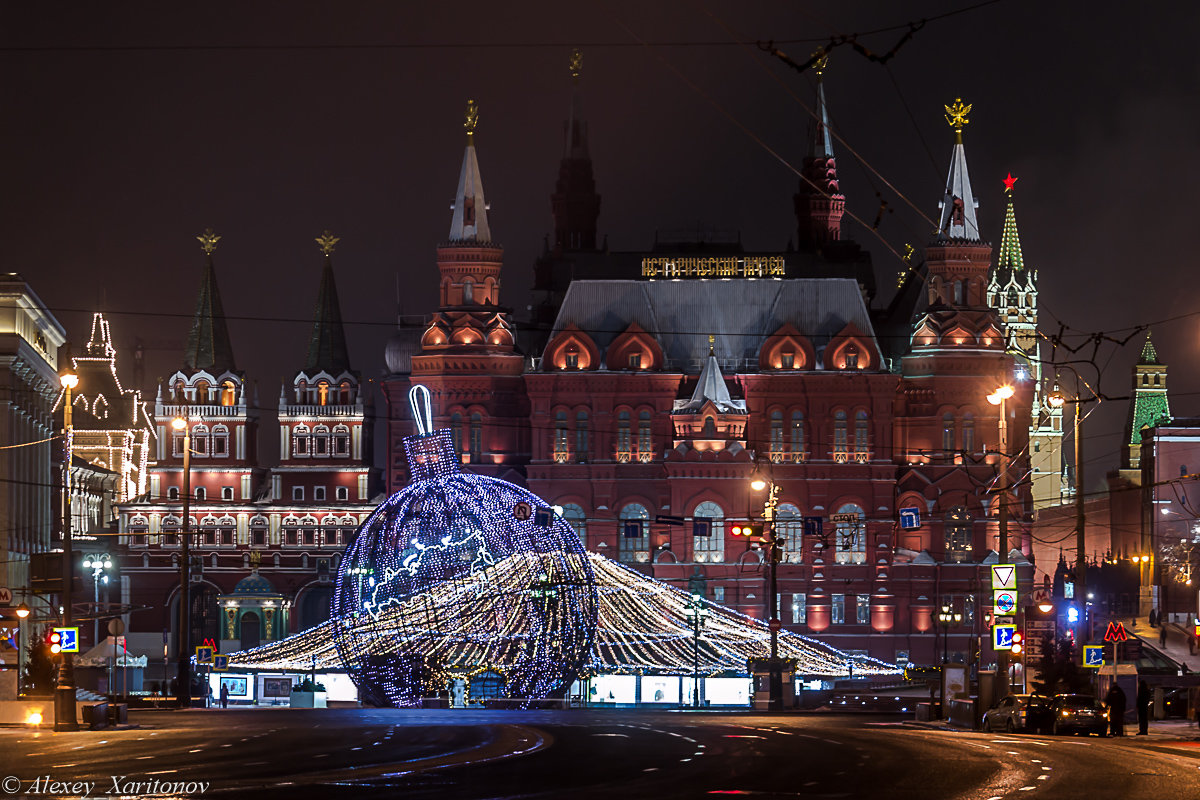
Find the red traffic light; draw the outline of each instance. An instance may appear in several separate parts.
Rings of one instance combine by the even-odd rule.
[[[746,523],[732,525],[731,532],[733,536],[757,537],[762,535],[763,528],[762,524]]]
[[[47,634],[46,641],[53,655],[61,652],[61,635],[58,631],[52,630]]]

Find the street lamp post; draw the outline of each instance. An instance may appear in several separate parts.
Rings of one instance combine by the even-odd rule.
[[[177,702],[180,708],[188,708],[191,704],[191,673],[190,656],[191,652],[190,585],[190,483],[191,449],[189,421],[183,417],[177,417],[172,420],[172,428],[183,433],[183,469],[180,577],[181,582],[177,642]]]
[[[73,450],[72,391],[79,383],[79,377],[68,369],[60,377],[63,393],[64,444],[62,474],[62,584],[63,626],[70,627],[73,618],[72,605],[73,559],[71,533],[71,514],[70,473]],[[77,718],[72,653],[63,652],[55,692],[55,717],[54,730],[59,731],[79,731]]]
[[[99,645],[99,588],[101,583],[108,584],[109,578],[106,571],[112,568],[112,560],[108,553],[102,554],[88,554],[82,562],[83,569],[91,569],[94,592],[93,609],[93,626],[94,630],[93,639],[93,645]]]
[[[948,663],[948,633],[951,625],[957,626],[961,624],[962,618],[962,613],[954,611],[951,604],[943,604],[938,618],[943,628],[943,666]]]
[[[1057,384],[1047,398],[1050,405],[1055,408],[1060,408],[1068,402],[1074,405],[1073,427],[1075,470],[1075,526],[1077,555],[1075,572],[1074,593],[1082,612],[1081,629],[1084,633],[1082,640],[1086,642],[1089,628],[1087,609],[1088,604],[1085,523],[1084,469],[1082,427],[1082,405],[1084,401],[1080,396],[1079,386],[1081,381],[1078,371],[1069,365],[1061,365],[1074,374],[1076,383],[1075,396],[1069,399],[1059,388]]]
[[[1008,507],[1007,500],[1008,486],[1009,454],[1007,412],[1007,400],[1015,394],[1012,385],[1005,384],[996,388],[993,393],[987,396],[987,400],[990,404],[999,406],[999,453],[1000,465],[997,491],[998,513],[998,545],[999,553],[998,564],[1008,564],[1009,553],[1008,538]],[[1008,663],[1007,653],[1001,649],[997,654],[997,673],[1007,675]],[[1007,678],[1003,683],[1001,697],[1005,696],[1010,692]]]
[[[764,521],[763,540],[767,544],[769,564],[769,583],[767,605],[770,634],[770,657],[769,698],[768,709],[773,710],[783,710],[783,699],[782,675],[778,652],[778,634],[781,624],[779,618],[777,576],[777,566],[781,556],[781,543],[775,534],[774,520],[778,502],[778,488],[769,474],[765,477],[757,473],[751,480],[751,488],[757,491],[767,490],[767,496],[764,502]]]
[[[700,707],[699,660],[699,649],[702,632],[708,612],[704,605],[704,598],[699,594],[693,593],[685,611],[688,620],[692,625],[694,652],[694,665],[693,677],[694,681],[693,696],[693,707]]]
[[[25,666],[25,652],[27,645],[25,638],[24,626],[24,622],[31,612],[28,606],[22,601],[15,610],[18,620],[18,662],[17,685],[17,693],[19,698],[22,692],[22,683]]]

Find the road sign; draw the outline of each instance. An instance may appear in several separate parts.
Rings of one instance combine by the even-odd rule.
[[[1025,623],[1025,644],[1028,660],[1038,660],[1044,653],[1043,647],[1047,636],[1053,643],[1056,632],[1056,620],[1037,620],[1027,619]]]
[[[806,516],[803,518],[804,532],[804,536],[810,536],[819,537],[823,535],[823,518],[819,516]]]
[[[7,587],[0,587],[0,605],[10,605],[12,600],[12,591]]]
[[[781,621],[777,618],[772,618],[769,622],[769,630],[772,632],[778,632],[781,628]]]
[[[683,526],[685,523],[685,518],[681,516],[665,515],[656,515],[655,522],[659,524],[673,526]]]
[[[526,521],[530,519],[533,510],[530,504],[526,502],[520,502],[515,504],[512,511],[514,517],[519,521]]]
[[[1124,642],[1129,638],[1122,622],[1109,622],[1104,639],[1105,642]]]
[[[1011,650],[1013,645],[1014,638],[1016,631],[1015,625],[995,625],[993,628],[993,650]]]
[[[1015,566],[1011,564],[996,564],[991,567],[993,589],[1016,589],[1016,579]]]
[[[213,655],[213,671],[224,671],[228,669],[229,655]]]
[[[830,522],[834,524],[847,523],[855,523],[859,521],[860,517],[858,513],[837,513],[829,515]]]
[[[52,630],[60,635],[60,652],[67,653],[79,653],[79,627],[54,627]]]
[[[1031,596],[1032,602],[1036,605],[1044,603],[1052,603],[1053,601],[1052,591],[1044,587],[1033,589]]]
[[[1016,613],[1018,596],[1016,590],[1010,589],[994,589],[993,593],[994,595],[993,612],[995,616],[1006,616]]]
[[[197,664],[208,665],[212,665],[215,653],[213,647],[205,645],[203,646],[196,647],[196,658]]]
[[[552,527],[552,512],[547,508],[539,508],[534,511],[533,517],[535,526],[546,528]]]
[[[907,530],[918,529],[921,525],[919,507],[899,508],[899,519],[901,528]]]
[[[1103,649],[1103,645],[1083,645],[1083,666],[1089,668],[1100,668],[1104,665]]]

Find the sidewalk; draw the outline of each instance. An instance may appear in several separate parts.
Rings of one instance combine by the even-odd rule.
[[[1141,639],[1150,647],[1186,667],[1186,671],[1200,671],[1200,652],[1192,653],[1189,647],[1190,633],[1177,623],[1166,623],[1167,637],[1165,645],[1161,643],[1161,627],[1151,628],[1143,616],[1137,619],[1129,618],[1122,620],[1128,633]]]

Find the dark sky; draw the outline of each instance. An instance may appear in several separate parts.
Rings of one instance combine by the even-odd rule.
[[[645,249],[657,230],[699,224],[739,231],[750,250],[784,249],[795,228],[790,199],[798,179],[767,148],[798,167],[805,143],[812,82],[739,40],[813,40],[780,45],[799,60],[831,35],[878,29],[971,6],[967,2],[722,2],[449,3],[10,4],[0,31],[0,225],[6,270],[21,271],[81,343],[92,308],[109,310],[118,346],[146,342],[151,380],[178,367],[203,262],[195,236],[210,225],[223,237],[215,261],[241,367],[259,381],[264,404],[274,404],[280,378],[300,368],[322,260],[313,239],[328,227],[342,238],[334,260],[355,363],[369,378],[383,373],[382,351],[395,318],[397,274],[405,312],[426,314],[436,306],[434,247],[446,236],[462,151],[462,110],[469,96],[481,105],[478,149],[495,237],[507,247],[502,302],[524,307],[533,263],[551,223],[549,209],[570,89],[565,66],[571,44],[584,47],[584,102],[602,207],[600,227],[614,249]],[[1160,354],[1171,365],[1172,411],[1197,415],[1197,316],[1198,304],[1194,276],[1195,187],[1200,177],[1198,65],[1191,53],[1200,10],[1183,4],[1082,4],[1008,0],[928,23],[885,68],[843,49],[835,52],[825,81],[835,129],[897,192],[893,192],[836,144],[848,210],[873,222],[881,193],[891,207],[878,232],[891,247],[927,242],[929,227],[907,204],[933,217],[944,183],[952,139],[941,109],[959,95],[975,106],[965,140],[982,225],[999,244],[1005,172],[1019,176],[1017,210],[1026,262],[1039,270],[1044,330],[1058,317],[1076,331],[1127,334],[1131,326],[1152,323]],[[1114,465],[1126,404],[1115,400],[1087,423],[1093,476]],[[1140,339],[1101,349],[1102,391],[1124,396]],[[874,250],[879,285],[887,292],[900,265],[870,232],[848,222],[843,230]],[[904,31],[862,36],[868,49],[886,52]],[[661,42],[713,42],[681,48]]]

